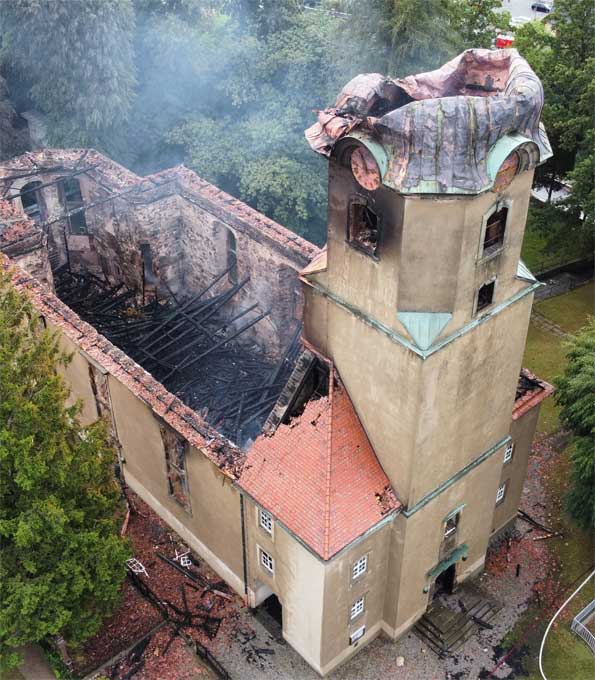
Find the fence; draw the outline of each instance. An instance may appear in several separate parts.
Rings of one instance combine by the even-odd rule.
[[[574,618],[571,625],[571,630],[584,640],[595,655],[595,637],[591,632],[584,624],[592,615],[595,615],[595,600],[592,600],[589,604],[580,611]]]

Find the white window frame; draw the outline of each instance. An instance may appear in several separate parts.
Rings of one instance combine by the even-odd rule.
[[[363,625],[358,628],[352,633],[351,634],[349,639],[350,645],[354,644],[364,636],[366,629],[366,627],[367,626]]]
[[[354,581],[360,578],[367,572],[368,564],[368,554],[362,556],[353,563],[352,570],[352,580]]]
[[[504,464],[508,463],[508,462],[512,461],[514,453],[514,449],[515,445],[514,442],[509,442],[506,446],[504,453],[503,460]]]
[[[497,505],[503,502],[505,498],[506,494],[507,486],[507,482],[505,482],[499,486],[497,491],[496,498],[496,505]]]
[[[262,568],[270,575],[274,575],[274,559],[269,553],[258,546],[258,551],[259,563]]]
[[[353,602],[350,608],[350,621],[354,620],[363,614],[365,610],[365,596],[362,596]]]
[[[272,536],[273,534],[273,530],[274,522],[272,514],[263,508],[259,508],[259,526],[268,534]]]

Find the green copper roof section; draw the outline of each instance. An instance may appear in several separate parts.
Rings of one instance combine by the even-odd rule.
[[[397,317],[407,330],[409,334],[419,348],[423,350],[428,350],[452,318],[452,313],[414,312],[398,312]]]
[[[487,166],[488,174],[492,184],[502,164],[513,151],[521,145],[529,143],[535,145],[532,139],[519,135],[512,134],[503,136],[493,145],[488,154]]]
[[[346,136],[346,139],[355,139],[365,146],[370,152],[378,164],[381,176],[384,180],[386,174],[389,166],[388,156],[384,146],[366,134],[356,131]]]
[[[516,277],[523,280],[531,282],[535,282],[538,281],[522,260],[519,260],[518,264],[517,269]]]
[[[446,570],[460,559],[468,553],[468,546],[465,543],[457,548],[445,559],[440,562],[426,574],[428,578],[435,578]]]

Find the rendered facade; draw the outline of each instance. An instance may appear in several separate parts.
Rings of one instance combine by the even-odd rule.
[[[0,247],[15,265],[14,284],[28,293],[49,327],[57,329],[73,360],[64,371],[74,397],[83,399],[85,421],[108,418],[124,481],[141,496],[254,608],[274,597],[280,606],[284,638],[323,676],[381,633],[397,639],[423,615],[437,590],[452,588],[481,571],[490,539],[514,524],[540,405],[552,388],[521,368],[534,291],[539,284],[519,259],[534,168],[548,156],[547,136],[538,123],[543,99],[540,83],[515,50],[468,52],[436,72],[394,81],[375,75],[355,78],[307,134],[313,149],[329,157],[328,245],[321,250],[180,167],[142,179],[94,151],[41,150],[1,164]],[[84,301],[91,284],[108,286],[114,301],[95,310]],[[236,390],[252,369],[257,384]],[[149,307],[160,314],[157,326],[149,326]]]

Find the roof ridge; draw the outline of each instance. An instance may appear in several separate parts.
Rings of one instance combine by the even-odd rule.
[[[325,493],[324,518],[324,538],[323,549],[324,553],[323,558],[328,559],[330,547],[331,498],[332,453],[333,406],[334,388],[334,377],[335,371],[334,364],[331,362],[329,374],[329,418],[327,438],[326,488]]]

